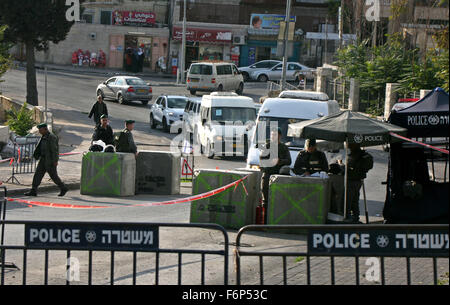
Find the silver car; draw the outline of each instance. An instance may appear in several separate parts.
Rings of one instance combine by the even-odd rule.
[[[280,63],[272,68],[263,70],[256,71],[251,73],[250,76],[251,79],[256,80],[260,82],[275,81],[281,80],[282,76],[282,68],[283,64]],[[304,72],[312,70],[312,69],[299,63],[295,62],[287,62],[286,79],[288,81],[300,81],[300,74],[297,72]]]
[[[249,81],[250,79],[250,74],[254,73],[258,71],[270,69],[282,62],[278,60],[264,60],[255,63],[252,65],[245,67],[239,67],[238,69],[241,73],[244,79],[244,81]]]
[[[118,76],[110,78],[98,86],[96,91],[97,95],[101,95],[105,99],[110,99],[115,100],[122,104],[132,101],[141,101],[142,105],[147,105],[152,98],[152,88],[149,83],[145,83],[142,79],[137,77],[121,76]]]

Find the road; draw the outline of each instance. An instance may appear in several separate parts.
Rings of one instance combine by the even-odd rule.
[[[189,223],[190,204],[127,208],[127,206],[137,203],[157,202],[170,199],[166,196],[137,196],[130,198],[109,198],[86,196],[81,196],[78,191],[70,191],[63,199],[56,197],[56,194],[41,194],[39,201],[49,202],[111,205],[115,207],[93,210],[79,209],[51,209],[43,207],[30,207],[24,204],[10,203],[8,210],[8,219],[25,220],[52,220],[132,222]],[[107,78],[100,75],[85,75],[52,70],[48,75],[48,106],[55,119],[55,124],[59,128],[61,143],[79,150],[86,150],[89,146],[93,125],[87,115],[95,99],[96,86]],[[165,133],[160,129],[151,130],[149,126],[149,111],[150,105],[144,106],[139,103],[128,105],[121,105],[116,102],[107,101],[113,130],[123,129],[123,120],[134,119],[136,123],[135,139],[140,150],[166,149],[161,147],[155,147],[150,144],[168,145],[175,136]],[[385,197],[385,187],[380,184],[386,179],[387,165],[387,154],[378,147],[367,149],[374,157],[374,169],[369,172],[366,184],[369,212],[370,216],[381,216]],[[185,231],[178,229],[174,233],[164,230],[165,242],[174,247],[218,247],[222,241],[219,233]],[[0,84],[3,95],[23,101],[26,94],[25,71],[20,68],[7,72],[3,78],[5,82]],[[267,247],[275,249],[287,249],[298,247],[300,239],[292,236],[277,238],[270,236],[260,236],[256,235],[251,237],[247,243],[257,247]],[[245,167],[245,159],[209,159],[202,157],[196,159],[195,168],[232,169]],[[173,86],[167,79],[143,78],[147,82],[157,84],[153,88],[154,97],[164,94],[189,94],[184,87]],[[189,258],[182,263],[187,269],[182,276],[187,282],[197,283],[198,278],[194,275],[200,264],[198,258]],[[265,84],[251,83],[244,89],[244,94],[256,100],[266,93]],[[221,284],[220,265],[214,264],[208,268],[210,283]],[[172,258],[163,261],[166,271],[171,271],[169,283],[176,282],[177,273],[176,264]],[[23,241],[23,229],[11,227],[7,242],[16,243]],[[40,105],[44,103],[44,75],[40,69],[37,76]],[[129,272],[118,260],[117,275],[124,283],[130,281]],[[255,260],[255,265],[251,265],[247,271],[253,271],[245,275],[245,279],[257,283],[257,277],[255,272],[257,264]],[[279,266],[279,262],[266,262],[266,274],[275,274],[274,268]],[[155,270],[139,269],[143,277],[153,274]],[[21,254],[11,254],[8,258],[14,261],[21,261]],[[100,283],[108,283],[107,277],[103,273],[99,279]],[[187,196],[191,190],[184,188],[183,195],[174,198]],[[228,231],[232,242],[236,232]],[[37,259],[33,259],[37,267],[43,264]],[[60,265],[64,267],[64,258],[59,258]],[[58,278],[55,282],[60,283],[64,279]],[[181,239],[173,237],[183,234]],[[211,262],[217,262],[216,258],[211,258]],[[295,258],[289,264],[296,264]],[[361,212],[365,210],[361,203]],[[229,272],[233,271],[232,265]]]

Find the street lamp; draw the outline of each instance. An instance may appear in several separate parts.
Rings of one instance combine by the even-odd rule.
[[[286,73],[288,57],[288,53],[289,49],[288,44],[289,42],[288,37],[290,25],[290,18],[291,0],[287,0],[286,13],[285,24],[286,24],[285,28],[284,39],[284,52],[282,70],[281,86],[281,90],[284,90],[286,82]]]
[[[181,79],[181,83],[184,84],[185,82],[185,76],[184,72],[185,68],[185,60],[186,40],[186,0],[184,0],[183,10],[184,12],[183,18],[182,35],[182,47],[180,61],[180,67]]]

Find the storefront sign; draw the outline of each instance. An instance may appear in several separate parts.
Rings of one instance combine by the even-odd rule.
[[[156,21],[156,17],[154,13],[150,12],[144,12],[124,11],[113,11],[113,25],[119,25],[142,26],[152,26]]]
[[[285,15],[265,14],[252,14],[250,20],[250,26],[255,29],[279,29],[280,27],[280,23],[281,21],[285,21],[286,17]],[[296,22],[296,16],[291,16],[290,22]]]
[[[443,256],[448,256],[449,246],[448,231],[438,230],[430,230],[418,232],[401,230],[385,230],[381,229],[376,231],[364,230],[313,230],[309,233],[308,240],[308,253],[318,255],[323,254],[346,255],[385,255],[400,256],[404,255]]]
[[[81,224],[71,223],[67,224],[63,223],[59,224],[27,224],[25,227],[25,244],[28,248],[41,249],[77,249],[110,250],[113,248],[123,250],[139,250],[144,251],[146,250],[157,249],[159,244],[158,227],[144,224],[127,224],[125,227],[121,224]]]
[[[186,41],[209,42],[218,42],[231,43],[232,37],[232,32],[227,30],[220,30],[200,29],[188,28],[186,31]],[[173,32],[173,40],[182,40],[182,36],[183,32],[181,27],[174,27]]]

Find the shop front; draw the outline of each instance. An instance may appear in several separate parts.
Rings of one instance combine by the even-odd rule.
[[[187,28],[186,33],[185,69],[189,68],[192,62],[206,60],[221,60],[230,61],[231,59],[232,30],[216,29]],[[174,27],[173,32],[173,39],[179,46],[181,52],[182,31],[182,27]]]

